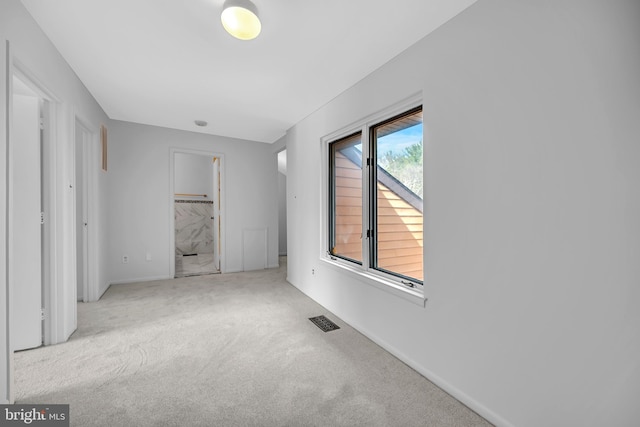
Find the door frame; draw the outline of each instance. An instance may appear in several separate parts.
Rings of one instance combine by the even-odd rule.
[[[219,272],[221,272],[221,247],[220,243],[221,227],[221,180],[221,171],[222,159],[218,157],[213,157],[213,186],[214,184],[213,213],[214,218],[213,221],[214,251],[214,264]],[[217,195],[217,199],[216,201],[215,195]]]
[[[285,241],[286,248],[288,248],[288,232],[287,225],[288,217],[287,213],[288,207],[287,191],[288,187],[288,177],[286,169],[287,165],[288,158],[288,154],[286,145],[285,145],[275,153],[278,173],[282,173],[280,170],[280,162],[279,158],[281,153],[284,153],[285,161],[284,170],[285,168],[285,173],[283,174],[285,178],[285,183],[284,194],[280,194],[280,188],[278,188],[278,205],[280,202],[280,197],[284,195],[285,207],[285,211],[284,213],[285,219],[284,223]],[[287,249],[283,255],[282,253],[282,249],[280,246],[281,237],[281,233],[280,226],[282,225],[280,222],[280,206],[278,206],[278,229],[277,233],[278,239],[278,257],[283,256],[287,256]]]
[[[39,98],[44,100],[43,113],[43,121],[44,127],[41,157],[41,179],[42,209],[45,219],[42,231],[42,295],[44,312],[43,341],[45,345],[49,344],[57,337],[58,313],[57,301],[55,288],[57,283],[55,259],[56,249],[56,240],[54,236],[55,224],[55,208],[57,196],[57,187],[53,185],[56,167],[55,149],[56,137],[56,118],[59,103],[55,96],[32,74],[14,56],[11,66],[11,81],[15,76],[37,94]],[[13,95],[13,87],[9,96],[12,103]],[[11,136],[9,136],[9,147],[13,144]],[[8,211],[13,211],[10,205]]]
[[[4,310],[4,314],[0,316],[0,388],[0,404],[12,404],[14,400],[13,395],[14,382],[13,375],[13,352],[9,344],[11,340],[11,317],[13,309],[10,303],[12,295],[8,279],[8,254],[9,250],[8,237],[8,178],[7,174],[9,164],[8,157],[10,125],[11,121],[8,99],[10,95],[13,78],[11,63],[11,46],[9,40],[2,39],[0,47],[0,101],[0,126],[0,160],[0,202],[1,207],[0,212],[0,240],[4,242],[0,247],[0,305]]]
[[[75,290],[71,293],[71,283],[75,287],[75,270],[69,266],[70,251],[64,235],[68,235],[69,199],[68,193],[73,191],[72,179],[62,166],[67,163],[69,147],[65,142],[73,135],[66,120],[69,109],[37,76],[24,66],[13,52],[9,57],[9,78],[17,77],[25,83],[44,100],[44,128],[42,154],[43,204],[42,208],[45,215],[43,231],[43,302],[44,314],[43,335],[44,345],[56,344],[66,341],[76,327],[77,304],[75,300]],[[12,87],[8,96],[12,99]]]
[[[9,270],[8,281],[12,289],[12,304],[19,303],[14,308],[12,315],[14,338],[11,342],[12,351],[18,351],[40,347],[43,343],[43,320],[41,316],[45,278],[44,265],[44,228],[39,218],[44,210],[43,198],[44,192],[43,155],[42,150],[44,145],[43,136],[43,115],[46,108],[46,100],[15,72],[12,76],[10,138],[8,162],[8,219],[9,227],[7,239],[8,243],[8,260]],[[20,270],[29,269],[26,283]],[[20,256],[32,257],[27,265]],[[28,140],[18,140],[18,135],[28,135]],[[17,86],[25,87],[27,92],[16,90]],[[29,206],[26,210],[18,208],[25,203]],[[20,293],[19,301],[14,299]],[[22,107],[17,107],[22,103],[27,103]],[[34,262],[33,269],[28,268]],[[23,246],[26,241],[28,246]],[[20,110],[26,106],[26,110]],[[18,325],[22,321],[24,325]]]
[[[225,188],[226,184],[225,171],[226,164],[224,154],[218,152],[174,147],[170,147],[169,160],[170,165],[169,190],[169,254],[170,276],[175,277],[175,197],[174,183],[175,175],[175,153],[198,155],[209,157],[212,159],[216,157],[220,159],[220,201],[217,210],[219,210],[220,232],[218,237],[220,250],[220,273],[226,272],[226,203]]]
[[[97,179],[99,159],[97,158],[99,142],[99,128],[86,119],[74,109],[73,115],[74,167],[74,185],[77,190],[78,177],[83,180],[82,197],[78,197],[78,192],[74,190],[74,216],[73,239],[75,246],[77,229],[77,208],[78,198],[83,202],[82,210],[84,219],[86,219],[87,226],[83,228],[84,233],[83,240],[83,248],[75,248],[74,252],[77,260],[77,251],[83,250],[83,302],[91,302],[99,300],[98,261],[98,231],[96,226],[98,210],[97,203]],[[78,135],[76,135],[76,123],[80,126],[82,133],[81,143],[82,147],[82,177],[76,176],[76,144],[78,144]]]
[[[55,120],[57,100],[15,57],[11,57],[10,74],[7,78],[11,80],[10,90],[8,94],[9,104],[9,136],[8,143],[10,152],[14,144],[11,129],[13,118],[13,79],[17,78],[34,92],[43,103],[42,111],[43,117],[43,130],[41,146],[41,210],[44,214],[44,223],[42,227],[41,234],[42,296],[41,306],[44,310],[44,316],[42,330],[42,341],[46,344],[51,338],[51,325],[57,323],[53,320],[58,309],[52,306],[52,286],[55,282],[54,269],[51,257],[55,252],[52,235],[52,214],[55,201],[55,187],[45,185],[52,181],[52,172],[56,167],[51,161],[55,150],[51,145],[55,140]],[[13,207],[9,203],[8,208],[8,222],[9,226],[8,247],[11,247],[13,239],[12,228]],[[12,265],[9,251],[8,258],[8,269],[11,269]],[[11,192],[13,185],[10,179],[7,186]],[[9,287],[14,285],[9,279]]]

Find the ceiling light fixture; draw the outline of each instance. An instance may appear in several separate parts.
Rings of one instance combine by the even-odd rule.
[[[241,40],[251,40],[255,38],[260,34],[261,28],[261,24],[256,6],[249,0],[228,0],[225,1],[221,17],[222,24],[226,31],[233,36]]]
[[[203,127],[207,126],[208,123],[206,121],[202,120],[195,120],[194,123],[198,126]]]

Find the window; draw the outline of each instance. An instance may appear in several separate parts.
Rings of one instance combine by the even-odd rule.
[[[361,132],[352,135],[330,144],[331,180],[331,209],[333,213],[330,226],[331,234],[330,254],[358,263],[362,264],[363,200],[362,157]]]
[[[424,279],[423,262],[423,150],[422,107],[415,107],[388,118],[364,124],[361,129],[340,138],[328,141],[328,253],[331,258],[384,278],[392,280],[409,288],[421,288]]]

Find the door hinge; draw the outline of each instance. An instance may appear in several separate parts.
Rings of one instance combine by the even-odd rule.
[[[373,235],[373,230],[367,230],[366,232],[366,236],[367,238],[371,238]]]
[[[43,118],[40,118],[39,125],[41,130],[44,130],[44,122]]]
[[[371,160],[372,159],[368,158],[366,160],[366,166],[370,166],[371,164]]]
[[[45,320],[45,309],[43,308],[41,308],[41,320]]]
[[[43,212],[41,212],[40,217],[40,223],[42,226],[45,222],[45,213]]]

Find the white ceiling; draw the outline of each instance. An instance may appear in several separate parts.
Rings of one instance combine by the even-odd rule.
[[[224,31],[219,18],[224,0],[21,0],[26,7],[110,118],[120,120],[272,143],[285,134],[286,130],[476,1],[476,0],[255,0],[262,22],[262,34],[253,41],[237,41]],[[204,128],[194,125],[196,119],[208,121],[209,125]]]

